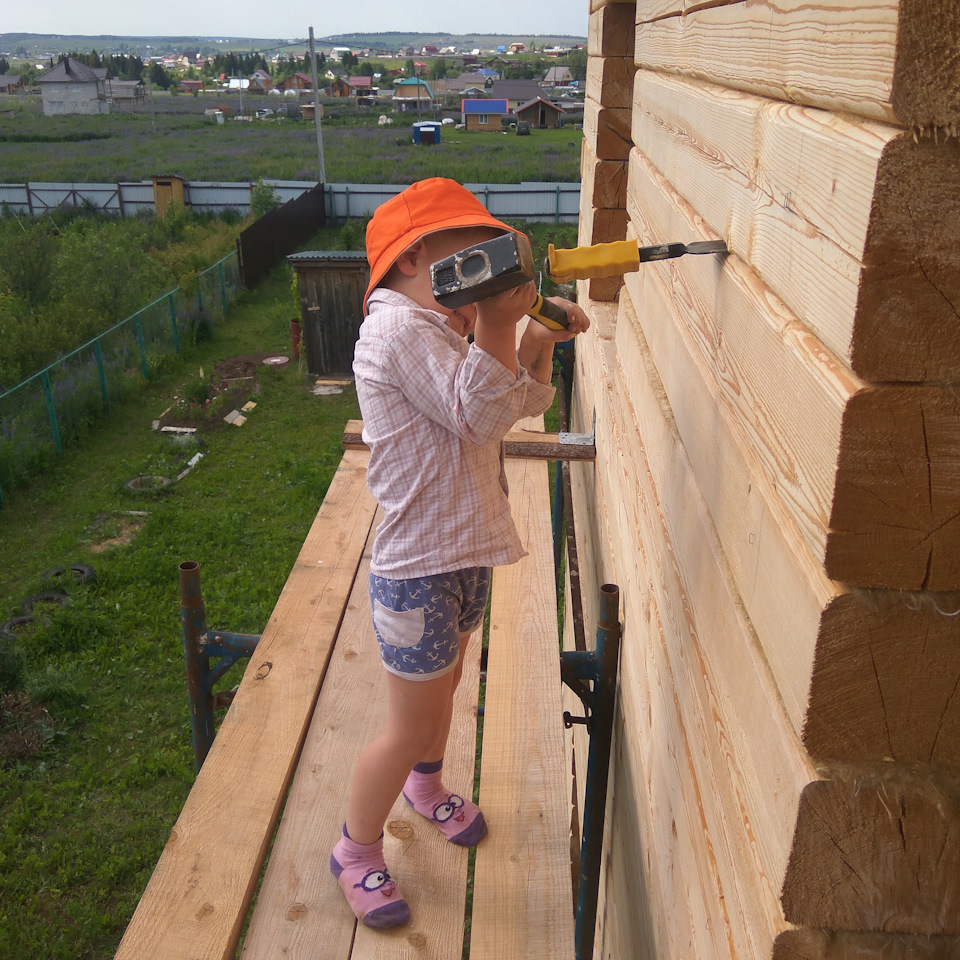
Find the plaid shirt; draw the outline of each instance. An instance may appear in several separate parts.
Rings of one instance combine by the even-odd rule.
[[[361,326],[353,363],[358,398],[364,422],[363,437],[371,451],[367,474],[369,488],[384,512],[374,544],[371,569],[374,574],[392,579],[423,577],[471,567],[514,563],[526,554],[510,514],[502,454],[502,439],[518,419],[543,413],[553,400],[554,387],[538,382],[521,366],[516,377],[500,362],[450,329],[443,314],[423,308],[402,294],[379,287],[369,297],[369,314]]]

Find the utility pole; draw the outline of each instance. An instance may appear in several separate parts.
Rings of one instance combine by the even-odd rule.
[[[314,94],[314,114],[317,145],[319,180],[324,185],[326,181],[321,122],[321,109],[319,101],[319,92],[317,66],[315,51],[314,30],[310,25],[309,32],[312,78]]]

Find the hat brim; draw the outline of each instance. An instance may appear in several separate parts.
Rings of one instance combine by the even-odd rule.
[[[490,215],[484,217],[479,214],[465,214],[432,223],[429,228],[413,227],[390,244],[379,257],[375,268],[371,266],[370,280],[363,299],[363,311],[366,316],[368,298],[373,290],[380,282],[406,248],[422,237],[448,229],[478,227],[488,227],[506,232],[523,233],[521,231],[508,225]]]

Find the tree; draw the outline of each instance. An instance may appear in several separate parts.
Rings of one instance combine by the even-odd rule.
[[[587,53],[585,49],[571,50],[566,57],[566,63],[574,80],[581,81],[585,80],[587,64]]]
[[[9,71],[10,67],[9,62],[4,58],[0,58],[0,75],[5,75]]]
[[[435,80],[445,78],[447,73],[448,65],[446,59],[441,57],[433,61],[431,65],[431,70],[430,74],[431,78]]]
[[[150,68],[148,77],[151,85],[165,90],[170,88],[172,83],[172,79],[168,73],[159,62],[153,61]]]
[[[357,66],[358,62],[358,57],[350,51],[345,51],[341,57],[341,63],[345,70],[349,70]]]

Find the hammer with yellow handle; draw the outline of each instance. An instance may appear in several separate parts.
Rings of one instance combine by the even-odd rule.
[[[510,233],[489,240],[474,244],[430,265],[430,273],[433,296],[439,304],[453,308],[490,297],[533,280],[536,272],[528,238],[524,234]],[[566,310],[538,294],[535,303],[527,310],[527,314],[552,330],[566,330],[568,325]]]
[[[565,283],[582,279],[593,279],[618,276],[638,270],[641,263],[678,257],[687,254],[704,254],[727,253],[727,245],[721,240],[686,243],[671,243],[648,246],[640,246],[636,240],[624,240],[566,249],[556,249],[550,243],[544,266],[546,272],[554,282]]]

